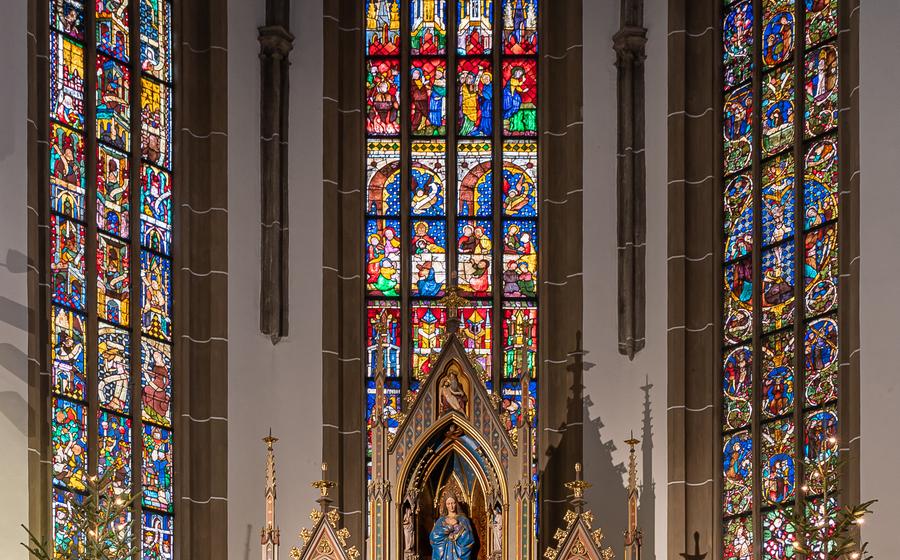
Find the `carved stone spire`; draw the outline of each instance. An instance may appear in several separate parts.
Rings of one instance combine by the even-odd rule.
[[[263,439],[267,447],[266,470],[266,482],[265,497],[266,503],[265,524],[261,532],[262,560],[278,560],[280,540],[280,529],[276,526],[275,515],[276,487],[276,476],[274,444],[279,440],[271,434],[271,428],[268,436]]]
[[[650,395],[650,391],[653,387],[647,375],[645,385],[640,388],[644,392],[643,415],[641,440],[642,465],[642,480],[640,488],[640,503],[638,513],[638,524],[644,532],[642,544],[644,560],[655,560],[655,483],[653,477],[653,439],[652,415]]]

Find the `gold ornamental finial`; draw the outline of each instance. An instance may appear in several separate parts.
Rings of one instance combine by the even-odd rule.
[[[586,489],[590,488],[593,485],[583,480],[581,463],[576,463],[575,467],[576,477],[574,481],[566,483],[565,487],[573,491],[573,501],[576,505],[583,504],[584,493]]]
[[[268,451],[273,451],[273,444],[280,440],[278,438],[273,436],[271,427],[270,426],[268,436],[261,439],[266,443]]]
[[[311,486],[320,490],[321,494],[321,498],[327,498],[330,489],[336,486],[336,483],[327,479],[326,476],[328,467],[326,462],[321,464],[322,479],[311,483]]]

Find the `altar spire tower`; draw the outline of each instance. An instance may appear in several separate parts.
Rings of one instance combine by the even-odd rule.
[[[279,556],[280,536],[280,530],[276,524],[275,515],[276,487],[276,477],[274,444],[279,438],[273,437],[271,429],[268,436],[262,439],[267,445],[265,499],[266,503],[265,524],[261,532],[261,560],[278,560]]]

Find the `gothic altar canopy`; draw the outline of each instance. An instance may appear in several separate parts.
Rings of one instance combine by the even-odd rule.
[[[534,453],[534,412],[526,399],[514,431],[506,430],[510,419],[502,417],[497,396],[488,392],[485,382],[457,336],[459,325],[458,306],[465,301],[452,294],[443,300],[448,309],[447,334],[431,374],[410,398],[409,405],[396,430],[389,430],[386,417],[378,418],[372,432],[372,471],[368,491],[368,535],[364,557],[370,560],[537,560],[539,553],[536,538],[536,465]],[[571,509],[565,515],[564,526],[556,531],[556,546],[547,548],[543,555],[550,560],[610,560],[613,550],[602,547],[602,531],[592,529],[593,517],[584,507],[584,490],[589,486],[581,477],[581,465],[576,465],[576,480],[566,485],[572,493]],[[362,552],[345,546],[350,534],[339,528],[340,518],[336,510],[329,508],[328,489],[334,485],[323,478],[314,484],[322,490],[319,510],[312,513],[314,528],[300,532],[305,544],[290,555],[297,560],[352,560]],[[384,410],[385,398],[384,343],[378,346],[376,358],[376,410]],[[521,381],[525,386],[530,382],[526,373]]]
[[[518,427],[511,434],[506,428],[497,397],[487,392],[485,381],[476,369],[457,336],[459,322],[455,301],[448,303],[449,316],[446,339],[430,375],[421,385],[395,432],[390,433],[385,419],[381,418],[373,430],[372,478],[368,488],[369,530],[367,557],[372,560],[429,559],[446,548],[446,558],[468,558],[472,560],[534,558],[535,548],[535,483],[533,439],[533,412],[525,401]],[[376,410],[383,410],[384,397],[384,371],[376,371]],[[379,356],[375,364],[384,364]]]

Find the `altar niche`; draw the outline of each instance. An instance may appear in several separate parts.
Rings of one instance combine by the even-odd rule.
[[[390,434],[382,418],[373,429],[372,479],[368,487],[369,525],[367,547],[369,559],[376,560],[427,560],[433,558],[472,560],[535,559],[534,505],[536,488],[532,476],[532,425],[524,420],[512,439],[501,418],[499,399],[487,391],[484,380],[478,375],[456,334],[457,321],[448,320],[448,335],[430,376],[420,387],[395,434]],[[376,371],[376,403],[384,403],[384,371]],[[534,417],[526,412],[521,418]]]

